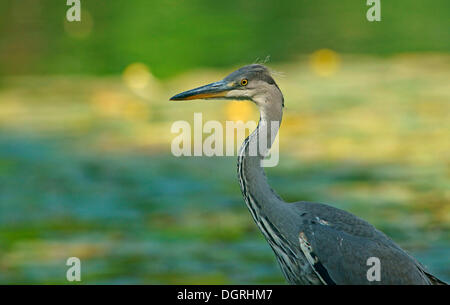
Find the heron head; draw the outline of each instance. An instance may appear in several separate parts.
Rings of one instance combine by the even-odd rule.
[[[281,106],[283,106],[283,100],[281,92],[271,75],[268,68],[259,64],[251,64],[243,67],[233,72],[223,79],[219,81],[187,91],[183,92],[172,97],[170,100],[183,100],[208,99],[249,100],[255,102],[258,106],[265,103],[281,101]],[[269,98],[274,95],[282,98]]]

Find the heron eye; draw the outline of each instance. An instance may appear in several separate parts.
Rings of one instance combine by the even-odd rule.
[[[246,79],[242,79],[240,83],[242,87],[243,86],[246,86],[248,84],[248,80]]]

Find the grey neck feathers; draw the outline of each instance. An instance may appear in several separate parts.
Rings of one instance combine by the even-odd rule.
[[[259,104],[260,112],[260,120],[258,125],[254,132],[245,140],[241,147],[238,159],[238,173],[241,190],[247,205],[252,215],[256,222],[260,221],[261,215],[270,215],[270,211],[277,209],[282,202],[281,198],[275,192],[269,185],[263,168],[261,162],[270,149],[278,132],[282,117],[282,108],[281,103],[269,106],[266,104]]]

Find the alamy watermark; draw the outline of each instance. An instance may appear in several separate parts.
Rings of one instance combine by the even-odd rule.
[[[69,257],[66,262],[66,266],[70,266],[67,271],[66,273],[66,277],[67,281],[71,282],[76,281],[81,281],[81,262],[79,258],[77,257]]]
[[[371,267],[367,270],[366,276],[368,281],[370,282],[377,281],[381,281],[381,263],[379,258],[377,257],[369,257],[367,260],[366,265]]]
[[[194,113],[194,124],[193,131],[188,121],[177,121],[172,124],[171,129],[171,133],[178,134],[172,141],[171,146],[171,151],[174,156],[236,156],[239,152],[235,147],[235,139],[238,144],[244,142],[246,131],[250,132],[257,128],[258,132],[252,134],[248,145],[248,149],[245,153],[249,156],[260,156],[264,157],[261,161],[261,166],[266,167],[273,167],[277,165],[279,160],[279,143],[277,135],[279,126],[279,122],[273,121],[269,123],[261,121],[259,127],[255,121],[226,121],[225,127],[218,121],[207,121],[203,123],[202,113]],[[204,140],[204,134],[208,134]]]
[[[66,15],[66,19],[70,22],[77,21],[81,21],[81,5],[80,0],[67,0],[66,5],[71,7],[67,10]]]
[[[380,0],[367,0],[366,5],[371,7],[367,10],[366,17],[369,22],[377,21],[381,21],[381,5]]]

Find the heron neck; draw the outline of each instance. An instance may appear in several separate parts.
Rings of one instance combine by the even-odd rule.
[[[241,189],[246,203],[256,222],[258,222],[261,214],[270,215],[270,211],[277,208],[277,205],[283,201],[269,185],[261,162],[267,154],[272,146],[280,126],[282,117],[282,108],[280,103],[279,109],[268,109],[265,107],[260,107],[260,120],[258,125],[254,132],[245,140],[241,148],[238,160],[238,172]]]

